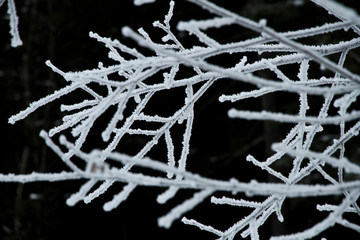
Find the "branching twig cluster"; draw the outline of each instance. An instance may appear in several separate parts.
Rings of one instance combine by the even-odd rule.
[[[67,200],[67,204],[73,205],[80,201],[88,203],[102,194],[117,182],[125,183],[124,189],[104,204],[104,210],[109,211],[115,208],[122,202],[139,186],[156,186],[166,189],[157,199],[160,204],[165,203],[183,189],[193,189],[197,192],[190,198],[174,208],[167,214],[158,219],[159,226],[169,228],[175,220],[182,218],[183,222],[215,234],[220,239],[233,239],[237,234],[259,240],[258,229],[275,213],[280,222],[285,220],[281,213],[283,203],[287,198],[335,195],[343,196],[339,205],[319,204],[317,210],[330,212],[326,218],[312,227],[294,234],[273,237],[272,239],[310,239],[337,223],[360,233],[360,225],[345,219],[344,212],[360,216],[360,209],[357,203],[360,193],[360,165],[346,158],[345,147],[347,142],[358,135],[360,128],[360,111],[355,109],[360,91],[360,77],[345,68],[344,64],[349,53],[360,46],[358,23],[359,15],[334,1],[312,1],[337,17],[338,21],[295,31],[280,33],[267,26],[265,21],[256,22],[213,4],[206,0],[187,0],[214,14],[212,19],[178,22],[177,29],[196,36],[201,46],[184,47],[171,29],[170,24],[174,8],[174,2],[170,2],[170,9],[164,20],[154,22],[153,26],[164,31],[164,36],[159,43],[143,29],[135,31],[126,26],[122,30],[123,35],[137,42],[140,46],[152,50],[153,55],[146,55],[117,41],[90,32],[91,37],[104,44],[110,50],[108,55],[115,63],[106,67],[100,62],[98,68],[76,72],[64,72],[48,61],[47,65],[67,81],[67,86],[33,103],[27,108],[9,119],[10,124],[23,119],[38,108],[80,89],[85,92],[84,99],[71,105],[62,105],[61,110],[64,114],[62,123],[46,132],[42,131],[41,136],[49,147],[57,154],[68,167],[69,171],[58,173],[34,173],[27,175],[0,175],[0,181],[21,182],[86,179],[85,183]],[[281,183],[266,183],[254,181],[247,183],[239,182],[236,175],[228,181],[205,178],[187,170],[194,117],[194,105],[213,84],[224,79],[231,79],[251,84],[254,90],[221,95],[219,102],[236,102],[244,99],[259,98],[267,94],[286,92],[298,95],[299,103],[298,115],[280,112],[239,110],[235,108],[229,109],[228,114],[230,118],[284,122],[294,125],[281,142],[272,144],[274,154],[263,160],[248,155],[246,159],[277,179]],[[224,230],[182,216],[210,197],[212,203],[251,208],[252,212]],[[184,96],[183,105],[168,116],[147,113],[148,106],[154,95],[180,88]],[[258,33],[258,37],[236,42],[221,43],[207,34],[207,30],[236,24]],[[83,147],[97,120],[107,112],[113,112],[111,119],[101,133],[102,142],[107,143],[106,148],[85,152]],[[357,37],[326,45],[307,46],[297,40],[348,29],[352,29]],[[134,155],[117,151],[125,136],[142,136],[146,140],[141,149]],[[320,153],[314,144],[318,139],[327,135],[326,129],[328,125],[338,126],[339,135]],[[227,68],[210,63],[208,59],[225,54],[243,56],[234,66]],[[148,157],[149,153],[160,141],[166,142],[165,156],[167,163]],[[322,97],[322,106],[316,115],[308,115],[312,95]],[[309,77],[309,71],[317,66],[314,62],[332,72],[332,76]],[[237,192],[268,197],[264,201],[258,202],[237,198]],[[307,177],[318,173],[327,183],[320,185],[303,182]],[[273,166],[291,158],[292,165],[289,172],[278,171]],[[257,61],[252,62],[246,57],[249,52],[262,53],[271,53],[273,57],[263,57]],[[180,145],[174,143],[174,127],[178,125],[183,125],[182,141]],[[297,77],[287,76],[282,69],[293,64],[298,65]],[[158,174],[154,176],[133,170],[134,166],[155,170]],[[191,77],[178,77],[184,66],[191,69]],[[260,71],[271,71],[277,78],[271,79],[261,77]],[[60,134],[71,131],[73,142]],[[328,56],[336,54],[340,56],[337,62],[331,61]],[[223,198],[213,197],[215,193],[225,193]],[[59,145],[52,139],[59,134]],[[226,193],[234,194],[233,198],[227,197]],[[337,115],[331,115],[335,108]],[[179,158],[174,152],[180,152]],[[335,168],[337,175],[332,174]]]

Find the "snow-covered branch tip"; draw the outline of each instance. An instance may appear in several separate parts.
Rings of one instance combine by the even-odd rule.
[[[18,26],[19,22],[17,14],[14,0],[7,0],[8,6],[8,10],[7,12],[9,16],[10,34],[12,36],[11,41],[11,46],[13,47],[17,47],[22,45],[23,43],[20,37]],[[1,0],[0,3],[0,7],[3,5],[6,0]]]

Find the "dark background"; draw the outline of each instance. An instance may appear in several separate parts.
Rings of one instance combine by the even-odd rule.
[[[11,48],[6,2],[0,9],[0,103],[0,127],[3,140],[1,145],[0,173],[56,172],[67,168],[62,163],[45,145],[38,135],[41,129],[49,130],[62,116],[58,106],[59,102],[43,107],[24,120],[13,125],[7,124],[7,118],[25,108],[28,104],[65,85],[64,80],[46,67],[45,61],[50,59],[54,65],[65,71],[72,71],[95,68],[100,60],[107,64],[107,51],[104,46],[88,36],[90,30],[103,36],[117,39],[133,47],[137,45],[121,36],[121,27],[127,25],[135,29],[142,27],[152,34],[151,22],[163,19],[168,10],[168,0],[138,7],[134,6],[131,1],[117,1],[29,0],[25,1],[15,0],[19,19],[19,29],[24,45],[17,48]],[[51,183],[30,183],[25,185],[13,183],[0,183],[0,239],[75,239],[79,238],[120,239],[196,239],[213,239],[214,236],[177,221],[171,230],[157,228],[157,218],[167,213],[171,208],[190,196],[193,192],[185,192],[164,206],[156,204],[156,196],[164,190],[153,188],[139,188],[117,209],[109,213],[102,212],[102,204],[111,198],[111,194],[101,196],[88,205],[81,203],[69,208],[65,203],[70,194],[76,192],[81,185],[80,181]],[[217,100],[221,94],[240,88],[245,89],[251,87],[229,80],[224,80],[215,84],[196,105],[193,137],[191,143],[192,149],[189,166],[190,170],[209,177],[227,179],[233,176],[244,182],[252,179],[265,180],[269,177],[245,161],[246,154],[251,154],[261,159],[270,154],[269,143],[281,140],[285,133],[289,130],[289,126],[281,127],[272,123],[237,121],[227,119],[227,110],[234,105],[224,103],[220,104]],[[257,21],[265,17],[268,21],[268,25],[279,31],[293,30],[317,25],[334,19],[308,1],[298,6],[291,1],[258,0],[254,1],[219,1],[222,6]],[[284,210],[285,224],[279,225],[271,221],[260,228],[266,240],[271,233],[288,233],[301,230],[322,219],[325,215],[317,218],[307,212],[298,210],[298,206],[315,205],[310,201],[300,199],[294,202],[284,204],[288,210]],[[226,229],[245,215],[247,211],[232,207],[214,206],[207,201],[185,216],[210,224],[221,229]],[[237,105],[243,109],[270,109],[274,111],[296,111],[298,105],[272,97],[259,100],[245,101]],[[198,7],[183,1],[176,1],[173,20],[173,30],[178,20],[199,19],[211,16]],[[214,34],[220,42],[229,42],[256,36],[255,34],[245,29],[224,29]],[[337,234],[352,234],[349,239],[355,239],[360,236],[341,227],[337,229],[324,232],[328,239],[338,239]],[[180,41],[186,46],[191,46],[194,39],[177,33]],[[359,10],[352,0],[342,2]],[[110,189],[110,193],[119,192],[121,185]],[[359,63],[357,56],[353,56],[354,65]],[[220,59],[219,64],[226,64],[228,59]]]

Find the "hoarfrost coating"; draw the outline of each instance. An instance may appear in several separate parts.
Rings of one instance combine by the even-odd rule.
[[[22,45],[23,44],[21,39],[20,36],[18,28],[18,17],[16,11],[15,3],[14,0],[7,0],[8,6],[8,13],[9,17],[10,33],[12,37],[11,40],[11,46],[13,47],[17,47]],[[0,7],[2,6],[5,1],[6,0],[1,0],[0,3]]]
[[[185,47],[171,29],[173,12],[176,8],[175,2],[171,1],[168,13],[164,12],[165,20],[153,22],[153,27],[163,31],[163,37],[158,41],[142,27],[137,31],[126,26],[122,28],[122,34],[142,47],[137,49],[129,47],[119,41],[90,32],[90,37],[105,45],[108,50],[108,57],[115,63],[106,66],[100,62],[97,68],[74,72],[65,72],[47,60],[46,64],[66,81],[66,86],[32,103],[25,109],[9,118],[11,124],[23,119],[39,108],[78,90],[85,91],[84,100],[70,104],[62,104],[60,110],[64,115],[61,124],[40,133],[47,146],[52,149],[67,166],[68,170],[58,173],[0,174],[0,182],[17,182],[87,180],[67,200],[67,204],[72,206],[81,201],[89,203],[107,192],[114,184],[125,183],[123,190],[113,196],[103,207],[105,211],[111,211],[125,201],[138,186],[156,186],[165,190],[156,199],[160,205],[176,197],[177,193],[191,189],[196,191],[190,198],[175,206],[166,215],[158,217],[158,226],[168,228],[179,218],[184,223],[214,234],[217,239],[232,239],[238,236],[260,239],[259,229],[274,213],[280,223],[287,220],[281,213],[284,201],[299,197],[303,198],[336,195],[342,199],[338,204],[319,204],[317,210],[329,213],[326,218],[307,229],[299,229],[297,233],[272,237],[272,239],[311,239],[337,224],[359,232],[360,225],[347,219],[344,213],[351,214],[359,220],[360,209],[357,203],[360,193],[360,168],[358,160],[346,157],[345,145],[352,139],[357,139],[360,128],[360,114],[358,97],[360,93],[360,76],[346,68],[346,60],[350,53],[360,47],[358,23],[360,18],[355,11],[335,1],[312,0],[314,7],[320,6],[338,19],[334,22],[288,32],[278,32],[271,28],[264,19],[257,22],[239,15],[205,0],[187,0],[212,14],[213,18],[197,20],[180,21],[176,28],[196,37],[199,42],[190,47]],[[272,144],[273,154],[261,160],[249,154],[245,159],[272,176],[277,182],[258,182],[255,178],[249,182],[240,182],[235,175],[229,180],[218,180],[201,176],[188,170],[194,121],[197,116],[194,108],[211,86],[226,79],[251,84],[251,90],[240,90],[235,93],[222,93],[218,101],[235,103],[245,99],[257,99],[269,94],[287,93],[297,96],[298,112],[294,113],[250,110],[244,110],[233,107],[228,110],[229,121],[249,120],[274,121],[292,126],[281,142]],[[250,208],[251,212],[224,229],[191,219],[186,218],[186,214],[205,201],[216,204]],[[161,93],[181,88],[183,104],[169,115],[148,111],[149,102]],[[206,31],[237,25],[254,31],[258,36],[244,40],[222,43],[209,35]],[[101,137],[106,146],[86,153],[83,148],[98,119],[111,109],[116,109],[108,123],[102,130]],[[297,41],[322,34],[332,34],[336,31],[346,31],[349,27],[354,33],[353,37],[326,44],[306,45]],[[142,148],[135,154],[117,151],[125,137],[131,135],[140,136],[144,139]],[[322,150],[313,145],[316,139],[327,136],[327,125],[337,126],[338,135]],[[239,61],[229,68],[217,65],[208,59],[225,55],[241,54]],[[16,14],[13,0],[8,0],[11,28],[14,45],[19,45]],[[149,158],[149,152],[160,145],[159,141],[165,143],[163,151],[165,160]],[[287,172],[277,170],[273,165],[290,159],[293,163]],[[325,183],[319,184],[303,181],[310,175],[319,174]],[[309,74],[312,69],[326,67],[331,74],[316,76]],[[311,99],[314,95],[322,100],[321,108],[314,114]],[[156,176],[132,170],[136,166],[157,171]],[[288,74],[283,68],[296,65],[296,77]],[[259,60],[249,61],[247,54],[256,52],[261,56]],[[262,201],[250,200],[253,195],[267,197]],[[191,68],[191,76],[182,73],[184,67]],[[143,47],[151,50],[152,54],[141,53]],[[259,74],[264,71],[272,72],[269,77]],[[133,1],[138,5],[154,1]],[[335,54],[340,57],[335,61],[328,57]],[[173,139],[180,134],[181,144]],[[71,133],[72,142],[64,135]],[[173,129],[182,125],[182,132]],[[74,158],[81,159],[83,164],[79,164]],[[54,140],[56,136],[60,137],[58,143]]]

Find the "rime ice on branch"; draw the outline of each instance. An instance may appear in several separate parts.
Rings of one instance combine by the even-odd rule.
[[[285,200],[291,201],[293,197],[307,197],[337,195],[343,200],[337,204],[319,204],[317,210],[330,212],[325,219],[306,230],[299,229],[299,233],[273,237],[273,239],[309,239],[338,224],[359,232],[360,225],[347,219],[344,213],[352,214],[359,219],[360,209],[357,203],[360,192],[360,167],[358,162],[346,157],[345,146],[349,140],[356,139],[360,129],[360,113],[359,109],[360,77],[344,67],[348,54],[360,46],[357,24],[360,16],[333,1],[312,0],[341,20],[335,22],[289,32],[277,32],[266,25],[266,21],[256,22],[213,4],[206,0],[187,0],[214,14],[213,18],[179,22],[176,30],[183,31],[198,38],[198,43],[188,48],[184,47],[172,30],[170,24],[174,8],[174,2],[170,2],[170,9],[164,20],[154,22],[153,27],[161,29],[165,35],[157,41],[145,29],[133,30],[125,26],[122,31],[125,36],[133,40],[140,46],[152,50],[153,55],[145,55],[139,50],[127,46],[118,41],[91,32],[90,36],[107,47],[109,58],[115,61],[113,65],[105,66],[100,62],[97,68],[76,72],[64,72],[48,61],[47,65],[66,80],[67,86],[33,103],[29,107],[10,118],[8,122],[13,123],[26,117],[38,108],[75,91],[85,91],[84,99],[69,105],[62,105],[60,109],[64,114],[62,123],[40,134],[47,144],[68,167],[66,172],[49,174],[37,173],[26,175],[0,175],[0,181],[12,182],[55,181],[75,179],[86,179],[85,183],[66,201],[69,206],[81,201],[88,203],[102,195],[115,183],[124,183],[123,189],[104,204],[104,210],[109,211],[117,207],[139,186],[157,186],[165,190],[156,198],[159,204],[165,203],[187,189],[195,190],[193,196],[176,206],[168,213],[158,219],[159,226],[169,228],[175,220],[180,219],[186,224],[192,225],[214,234],[221,239],[232,239],[236,236],[249,237],[253,240],[260,238],[258,229],[274,214],[280,222],[287,221],[281,212]],[[279,181],[279,183],[253,181],[246,183],[237,181],[238,176],[234,176],[228,181],[204,178],[187,170],[187,162],[191,160],[190,153],[193,122],[197,115],[194,106],[215,81],[221,83],[225,79],[230,79],[252,85],[252,90],[233,93],[224,92],[219,102],[235,102],[284,92],[297,96],[299,109],[297,113],[245,110],[233,108],[228,110],[229,121],[254,120],[284,122],[293,126],[281,142],[272,144],[274,154],[260,161],[250,154],[245,159]],[[226,229],[220,230],[213,226],[183,216],[205,200],[215,204],[251,208],[251,212]],[[231,25],[244,27],[258,33],[258,37],[236,42],[221,43],[207,34],[207,30],[220,28]],[[148,110],[153,98],[165,92],[176,90],[182,91],[183,105],[166,115]],[[106,113],[113,113],[108,123],[102,130],[101,139],[107,147],[84,153],[83,147],[97,120]],[[331,35],[336,31],[346,31],[350,27],[354,32],[353,37],[333,43],[310,46],[301,44],[298,40],[325,34]],[[126,137],[135,135],[144,139],[144,143],[136,154],[118,151]],[[210,63],[209,59],[224,55],[239,55],[239,61],[229,68]],[[315,143],[328,137],[327,125],[338,126],[338,135],[330,141],[326,141],[327,146],[320,152]],[[156,160],[149,157],[151,150],[159,145],[159,141],[165,142],[163,158]],[[320,65],[326,67],[331,74],[315,77],[308,72]],[[321,97],[322,105],[318,112],[309,114],[313,96]],[[253,53],[270,53],[256,61],[250,61],[246,55]],[[296,77],[288,75],[283,69],[296,64],[298,68]],[[156,176],[134,171],[134,166],[157,171]],[[313,175],[321,176],[322,184],[308,183],[304,180]],[[273,166],[292,161],[289,171],[279,171]],[[176,144],[175,138],[180,131],[173,131],[177,125],[182,125],[181,144]],[[273,79],[260,77],[263,70],[273,72]],[[191,68],[191,76],[179,77],[184,68]],[[263,201],[254,201],[249,198],[253,195],[266,196]],[[339,55],[338,62],[331,61],[329,55]],[[75,140],[71,142],[66,137],[70,133]],[[81,159],[84,164],[79,164],[75,159]],[[58,143],[53,139],[60,134]],[[151,1],[134,1],[139,4]],[[249,197],[245,198],[241,193],[247,193]],[[214,193],[223,197],[214,197]]]
[[[8,4],[8,9],[7,13],[9,14],[10,32],[10,33],[12,37],[11,42],[11,46],[13,47],[17,47],[22,45],[23,44],[19,34],[18,25],[18,17],[16,11],[15,3],[14,0],[7,0]],[[4,4],[5,0],[0,0],[0,7]]]

